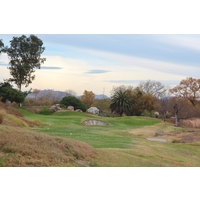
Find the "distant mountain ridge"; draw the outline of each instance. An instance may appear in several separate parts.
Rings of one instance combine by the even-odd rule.
[[[61,98],[61,99],[66,96],[72,96],[66,92],[55,90],[47,89],[45,90],[40,90],[38,94],[36,95],[33,93],[28,94],[26,98],[33,98],[37,97],[38,98],[45,95],[49,95]],[[95,94],[95,99],[103,99],[110,98],[104,94]],[[76,96],[77,98],[81,96]]]

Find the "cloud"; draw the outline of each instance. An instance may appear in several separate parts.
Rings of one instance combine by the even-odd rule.
[[[142,81],[144,80],[107,80],[106,82],[116,83],[121,84],[137,84]]]
[[[57,67],[45,66],[41,66],[41,69],[44,70],[61,70],[62,68],[61,67]]]
[[[110,72],[109,70],[100,70],[96,69],[98,70],[93,69],[95,70],[90,70],[84,73],[89,74],[100,74]]]
[[[8,66],[8,63],[4,62],[5,61],[0,61],[0,66]]]
[[[142,70],[144,75],[145,75],[145,71],[147,74],[147,70],[152,70],[150,71],[158,72],[170,75],[185,76],[187,76],[196,77],[199,72],[199,67],[197,66],[187,65],[176,63],[164,61],[162,61],[154,59],[149,59],[141,57],[130,56],[112,53],[111,53],[99,51],[92,50],[94,51],[87,50],[91,55],[96,56],[104,60],[110,61],[115,63],[115,69],[111,69],[114,70],[119,69],[123,69],[124,72],[129,69],[140,71]]]
[[[141,83],[139,82],[143,82],[147,81],[147,78],[145,81],[145,79],[143,80],[107,80],[106,82],[114,83],[123,84],[133,84],[135,85]],[[154,80],[160,82],[165,85],[175,85],[179,84],[179,81],[175,80]],[[148,80],[152,80],[153,79],[148,79]]]
[[[197,51],[200,51],[200,36],[192,34],[193,35],[156,35],[156,38],[154,35],[154,38],[155,40],[161,42],[159,43],[163,43],[171,45],[174,47],[174,46]]]

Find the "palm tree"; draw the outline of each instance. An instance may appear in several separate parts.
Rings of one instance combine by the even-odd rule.
[[[128,113],[126,112],[130,111],[132,105],[130,97],[128,94],[128,93],[129,92],[120,90],[116,92],[115,92],[113,96],[111,97],[111,101],[110,108],[112,112],[114,111],[120,115],[121,117],[123,114],[124,113]]]

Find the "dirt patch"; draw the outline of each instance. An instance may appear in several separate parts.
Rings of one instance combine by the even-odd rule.
[[[147,140],[155,141],[162,142],[166,142],[167,140],[166,139],[158,138],[147,138]]]

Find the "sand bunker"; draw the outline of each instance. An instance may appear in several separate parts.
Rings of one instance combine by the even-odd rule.
[[[109,124],[108,123],[98,120],[91,119],[89,120],[85,120],[83,123],[86,125],[101,125],[105,126]]]

